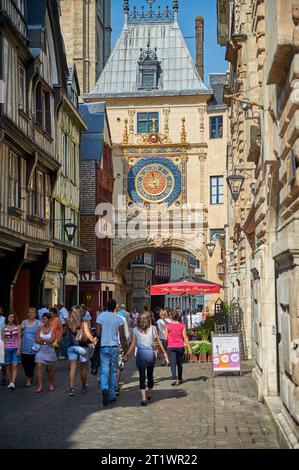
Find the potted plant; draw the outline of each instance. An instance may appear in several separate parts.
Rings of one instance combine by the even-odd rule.
[[[199,358],[199,362],[207,362],[207,357],[211,352],[211,344],[209,341],[203,340],[205,341],[200,341],[198,347]]]
[[[197,351],[199,342],[197,341],[191,341],[190,344],[192,352],[192,353],[190,356],[187,346],[185,346],[185,352],[188,362],[198,362],[198,355]]]

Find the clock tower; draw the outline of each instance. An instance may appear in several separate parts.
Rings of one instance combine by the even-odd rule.
[[[146,0],[139,10],[126,0],[124,4],[125,20],[123,30],[107,63],[93,90],[83,98],[90,102],[105,101],[110,125],[113,148],[113,161],[115,182],[113,198],[116,220],[113,244],[113,262],[115,283],[115,296],[119,302],[127,302],[134,289],[130,276],[130,261],[143,253],[180,251],[196,260],[198,272],[209,280],[219,282],[216,267],[221,261],[221,249],[218,242],[213,259],[209,258],[205,243],[210,242],[210,229],[223,230],[226,221],[226,213],[223,182],[226,175],[226,150],[227,144],[226,107],[212,106],[213,90],[205,85],[197,70],[178,24],[179,1],[175,1],[163,10],[152,0]],[[222,139],[212,141],[210,148],[210,112],[217,115],[217,132],[220,137],[220,124]],[[141,278],[134,281],[137,289],[147,290]],[[212,208],[210,191],[215,192],[215,200],[222,204]],[[200,215],[196,212],[200,206]]]

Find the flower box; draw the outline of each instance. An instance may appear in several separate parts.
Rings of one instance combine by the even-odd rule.
[[[202,352],[199,356],[199,361],[200,363],[204,363],[207,362],[207,354],[203,353]]]

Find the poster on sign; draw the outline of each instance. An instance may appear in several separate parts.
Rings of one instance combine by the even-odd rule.
[[[213,373],[230,372],[239,372],[241,376],[241,368],[240,345],[240,339],[238,334],[217,334],[212,336],[212,351],[213,359],[212,363],[213,369]]]

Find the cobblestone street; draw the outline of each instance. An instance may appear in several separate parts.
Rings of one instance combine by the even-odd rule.
[[[184,369],[185,383],[179,387],[170,387],[169,369],[165,367],[156,367],[155,372],[156,386],[153,401],[145,409],[139,406],[138,380],[133,361],[128,364],[124,377],[125,384],[122,389],[118,402],[104,409],[97,388],[97,378],[90,376],[88,393],[82,394],[78,391],[72,399],[68,395],[68,373],[66,361],[59,361],[55,377],[56,391],[51,393],[45,391],[39,395],[35,394],[33,389],[26,389],[23,385],[23,375],[20,373],[16,391],[11,393],[5,386],[0,389],[2,406],[0,410],[0,448],[119,448],[160,448],[164,449],[173,448],[195,449],[214,448],[278,448],[275,428],[264,405],[257,402],[254,391],[250,371],[250,364],[245,364],[244,376],[240,377],[211,377],[211,364],[187,364]]]

